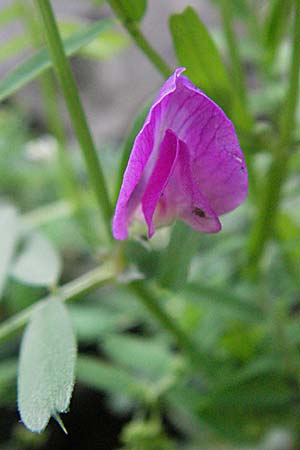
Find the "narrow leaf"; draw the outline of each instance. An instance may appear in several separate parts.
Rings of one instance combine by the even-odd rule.
[[[33,80],[52,66],[52,64],[47,51],[43,49],[27,59],[8,74],[0,83],[0,102],[29,82]],[[100,20],[85,28],[85,29],[75,33],[71,36],[63,41],[65,51],[68,56],[72,56],[94,39],[111,25],[111,21]]]
[[[11,206],[0,206],[0,269],[0,298],[1,298],[4,286],[9,269],[10,262],[14,251],[17,240],[19,228],[18,223],[18,219],[16,210]]]
[[[208,284],[198,283],[187,283],[181,293],[181,294],[189,300],[189,302],[200,304],[205,299],[208,301],[210,306],[214,305],[222,310],[226,310],[231,313],[233,317],[237,317],[241,320],[245,320],[251,322],[260,320],[262,315],[260,308],[253,302],[248,299],[242,298],[234,294],[231,290],[227,290],[223,288],[217,288]]]
[[[94,59],[98,60],[107,59],[113,56],[128,46],[130,41],[126,34],[122,32],[118,31],[114,29],[109,29],[104,31],[97,37],[92,41],[81,49],[79,50],[78,54],[83,57]],[[74,33],[79,31],[81,26],[79,22],[73,21],[62,21],[58,23],[59,27],[60,33],[63,38],[67,38]]]
[[[138,337],[122,334],[124,335],[111,335],[104,339],[103,345],[105,350],[111,358],[124,367],[135,370],[139,373],[146,373],[151,375],[151,377],[161,377],[167,374],[172,366],[172,361],[174,356],[162,342],[161,343],[148,338]]]
[[[42,235],[37,233],[31,235],[27,242],[23,251],[16,260],[11,271],[12,276],[24,283],[42,286],[51,286],[55,285],[61,272],[61,260],[56,250],[50,241]]]
[[[9,59],[27,49],[30,47],[30,41],[29,37],[25,34],[21,34],[15,37],[14,37],[7,41],[2,43],[0,50],[0,62],[5,61]]]
[[[17,4],[13,4],[13,5],[8,6],[5,8],[1,9],[0,14],[0,27],[7,25],[9,23],[14,20],[19,18],[20,14],[20,9]]]
[[[55,298],[51,298],[40,307],[36,309],[26,330],[22,342],[19,366],[18,387],[18,405],[22,421],[27,428],[34,432],[40,432],[44,430],[51,416],[64,412],[68,409],[73,388],[76,353],[76,345],[68,313],[63,303]]]
[[[179,63],[187,69],[186,74],[193,82],[209,95],[218,100],[221,104],[226,102],[226,98],[231,89],[228,75],[218,50],[209,32],[204,24],[197,15],[193,8],[188,7],[180,14],[175,14],[170,17],[170,28],[172,35],[175,49]]]
[[[78,380],[91,387],[103,391],[107,391],[112,394],[125,395],[131,398],[138,399],[143,396],[144,386],[140,383],[126,371],[120,368],[115,367],[112,365],[95,358],[87,356],[81,356],[78,358],[77,373]]]

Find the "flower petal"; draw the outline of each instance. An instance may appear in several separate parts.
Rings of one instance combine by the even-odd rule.
[[[140,203],[142,196],[151,172],[151,167],[156,162],[154,157],[152,162],[149,159],[151,155],[157,156],[160,143],[160,136],[164,136],[165,132],[162,127],[166,114],[168,110],[169,98],[176,89],[176,82],[177,78],[184,69],[179,67],[174,73],[165,83],[162,87],[150,110],[143,127],[136,138],[134,144],[123,179],[123,181],[116,207],[113,223],[113,236],[117,239],[122,240],[128,238],[128,226],[133,213]],[[150,164],[146,168],[148,160]]]
[[[177,78],[177,86],[172,97],[172,104],[169,109],[168,119],[164,125],[169,128],[189,147],[192,163],[192,175],[197,181],[203,194],[208,200],[217,215],[223,214],[237,207],[246,198],[248,187],[247,171],[243,154],[240,148],[233,124],[219,107],[201,91],[194,86],[186,77],[181,76]]]
[[[155,227],[153,223],[153,216],[158,203],[173,171],[176,161],[178,150],[179,141],[175,134],[171,131],[167,130],[159,148],[159,155],[157,161],[147,185],[147,186],[142,199],[142,209],[148,228],[149,239],[151,238],[155,231]]]
[[[171,208],[171,215],[181,219],[193,228],[201,232],[212,233],[220,231],[221,224],[215,212],[212,208],[209,202],[203,194],[198,184],[195,180],[192,175],[190,160],[190,152],[186,144],[177,138],[177,155],[172,174],[166,186],[162,200],[164,203],[164,214],[169,217]],[[156,220],[160,220],[158,216]],[[158,208],[158,213],[161,211]]]
[[[155,229],[153,222],[157,225],[170,223],[175,217],[179,217],[196,229],[203,232],[217,232],[221,227],[218,216],[232,210],[242,202],[247,194],[248,183],[246,166],[233,125],[220,108],[185,77],[181,75],[183,68],[179,68],[163,85],[150,110],[142,129],[136,138],[124,177],[113,221],[113,234],[116,239],[124,239],[128,237],[128,227],[134,215],[142,204],[142,209],[151,237]]]

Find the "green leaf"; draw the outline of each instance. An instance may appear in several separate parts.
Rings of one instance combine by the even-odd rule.
[[[200,305],[204,298],[209,302],[209,306],[214,305],[223,310],[230,312],[233,318],[237,318],[251,322],[255,322],[260,320],[262,316],[262,311],[258,308],[256,304],[245,298],[238,296],[231,291],[224,288],[216,288],[216,287],[201,283],[188,283],[184,288],[184,289],[181,293],[188,301]]]
[[[19,18],[20,14],[20,9],[17,4],[14,4],[0,10],[0,27],[7,25],[9,23],[14,20]]]
[[[37,233],[31,235],[27,241],[24,249],[15,261],[11,271],[11,275],[24,283],[41,286],[54,286],[57,282],[61,272],[61,261],[57,252],[50,241],[42,235]]]
[[[186,75],[190,78],[192,82],[198,86],[205,92],[223,105],[228,103],[231,91],[232,91],[227,72],[217,48],[209,32],[204,24],[197,15],[193,8],[188,7],[180,14],[175,14],[170,17],[170,28],[177,57],[180,65],[186,67]]]
[[[102,32],[100,36],[97,37],[78,52],[81,56],[98,60],[108,59],[127,47],[130,41],[126,34],[122,32],[113,29],[109,29]],[[79,31],[81,26],[79,22],[69,21],[59,21],[59,29],[62,37],[66,38],[74,33]]]
[[[122,16],[126,17],[127,19],[135,22],[140,21],[143,17],[146,11],[147,5],[147,0],[119,0],[118,3],[118,8],[123,11],[122,12]]]
[[[145,387],[140,383],[126,371],[120,368],[115,367],[112,365],[95,358],[81,355],[78,359],[77,368],[77,376],[78,380],[87,385],[98,390],[107,391],[112,394],[125,395],[134,399],[141,399],[144,395]]]
[[[25,34],[21,34],[21,35],[14,37],[7,41],[2,43],[0,50],[0,62],[5,61],[19,53],[24,50],[29,48],[30,46],[30,41],[29,37]]]
[[[40,75],[52,66],[52,64],[47,51],[43,49],[27,59],[10,72],[0,83],[0,101],[2,101],[22,87]],[[75,33],[71,36],[63,41],[65,51],[68,56],[72,56],[98,36],[102,32],[106,31],[112,22],[107,20],[100,20],[87,27],[82,30]]]
[[[11,260],[15,247],[17,240],[19,230],[19,226],[17,212],[14,207],[7,205],[8,206],[2,205],[4,206],[0,206],[0,249],[1,247],[0,256],[0,299],[3,292],[5,282],[9,271],[9,267]]]
[[[133,325],[135,320],[131,315],[123,313],[114,313],[103,308],[84,305],[71,305],[69,310],[74,328],[78,339],[85,342],[95,342],[102,336],[122,329]]]
[[[34,432],[40,432],[44,430],[51,416],[57,416],[58,413],[65,412],[68,408],[74,384],[74,377],[76,354],[76,345],[68,313],[63,303],[58,298],[50,298],[49,300],[37,307],[25,332],[22,340],[19,366],[18,387],[18,405],[22,421],[27,428]]]
[[[113,335],[106,337],[103,343],[104,349],[112,359],[124,367],[138,371],[140,373],[147,373],[155,377],[161,377],[167,374],[172,366],[172,359],[174,356],[168,349],[163,342],[154,341],[153,339],[132,336],[122,334],[124,335]]]
[[[99,37],[95,39],[81,50],[80,49],[80,54],[84,57],[91,58],[97,60],[105,60],[110,58],[114,56],[123,50],[127,48],[130,42],[129,38],[124,33],[114,30],[108,30],[104,32]]]

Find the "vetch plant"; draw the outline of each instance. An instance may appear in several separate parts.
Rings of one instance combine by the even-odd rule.
[[[14,202],[0,201],[0,347],[0,415],[17,406],[22,424],[12,423],[10,439],[0,420],[0,447],[8,450],[38,448],[39,441],[23,427],[38,434],[46,442],[57,422],[65,429],[59,414],[65,413],[63,421],[78,450],[96,447],[108,450],[148,450],[265,448],[274,428],[282,429],[292,450],[299,447],[300,327],[299,312],[300,222],[299,215],[300,119],[299,110],[300,36],[300,0],[270,0],[260,9],[256,0],[206,0],[220,15],[221,29],[213,30],[185,0],[185,10],[171,13],[168,22],[176,60],[169,55],[172,66],[155,50],[140,26],[150,2],[146,0],[105,0],[141,52],[162,76],[161,88],[146,90],[152,102],[145,100],[135,117],[130,117],[131,130],[122,142],[95,143],[76,82],[79,71],[74,78],[70,57],[103,59],[128,44],[128,36],[115,28],[115,20],[97,13],[104,0],[92,0],[98,19],[83,24],[55,17],[51,0],[15,1],[0,11],[0,28],[15,19],[24,22],[24,33],[1,47],[0,61],[32,48],[0,82],[0,100],[10,99],[0,110],[0,188]],[[37,78],[40,86],[43,130],[31,130],[32,118],[15,111],[11,95]],[[44,131],[55,137],[59,149],[52,158],[38,162],[24,159],[24,147]],[[106,436],[98,417],[110,408],[110,418],[125,413],[126,424],[118,436]],[[65,102],[78,148],[74,148],[66,133],[59,95]],[[147,231],[138,240],[133,229],[137,222]],[[97,90],[99,108],[105,108],[101,89]],[[86,395],[86,389],[101,392],[101,397]],[[131,67],[142,77],[142,68],[137,64]],[[159,8],[163,2],[151,2],[151,8]],[[161,226],[166,230],[150,239]],[[114,442],[107,449],[104,437]],[[80,427],[72,423],[79,416]],[[25,328],[20,342],[17,334]],[[90,442],[90,436],[97,436],[96,442]],[[174,2],[165,2],[175,10]],[[80,150],[82,159],[73,154]],[[91,397],[97,406],[88,404]]]
[[[221,225],[218,216],[233,210],[244,200],[247,193],[248,183],[246,166],[233,125],[221,109],[182,74],[184,68],[178,68],[165,83],[153,103],[142,129],[136,138],[124,177],[113,221],[113,234],[116,239],[126,239],[128,235],[128,227],[134,218],[144,220],[148,228],[148,236],[151,238],[155,231],[155,226],[170,225],[175,218],[179,218],[198,231],[212,233],[220,231]]]

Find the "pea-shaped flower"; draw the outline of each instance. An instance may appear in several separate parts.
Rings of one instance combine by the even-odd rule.
[[[128,227],[134,219],[143,220],[147,225],[149,238],[153,235],[156,227],[170,224],[174,219],[178,218],[200,232],[213,233],[220,231],[221,227],[219,216],[236,208],[246,198],[248,185],[247,171],[243,155],[232,123],[217,105],[183,75],[184,68],[178,68],[172,76],[165,82],[153,103],[143,126],[136,138],[124,176],[113,220],[113,236],[117,239],[122,240],[128,238]]]

